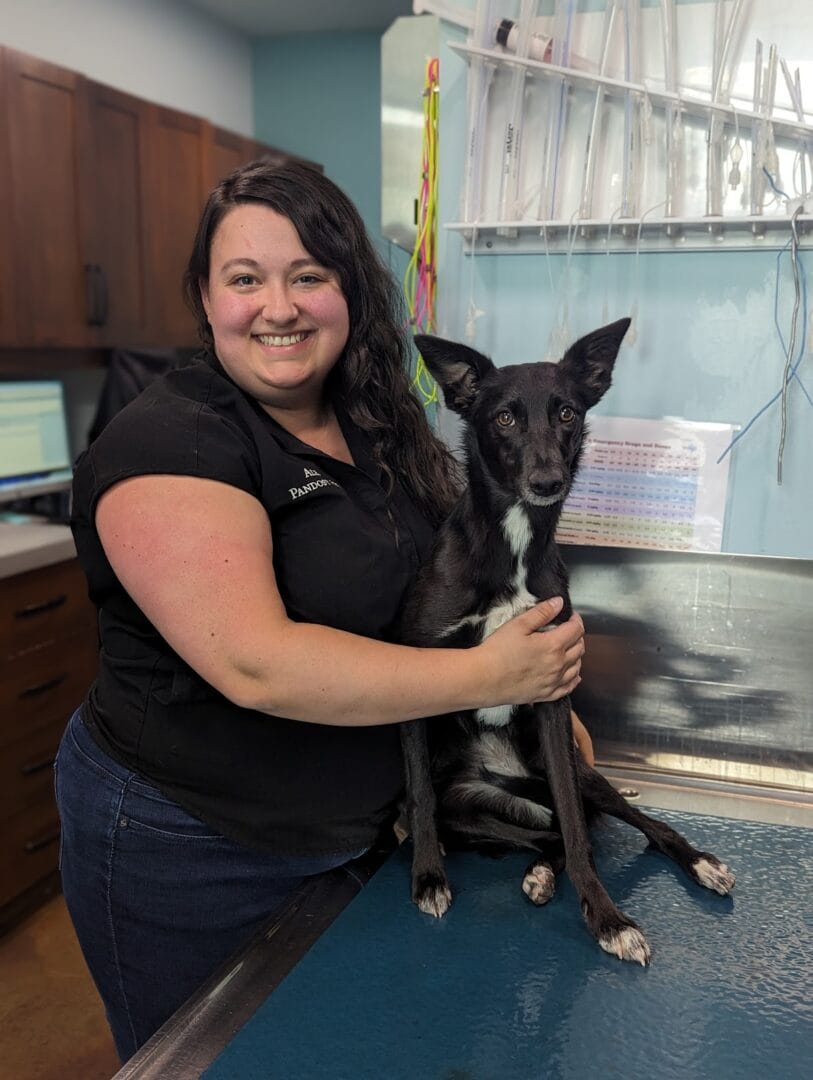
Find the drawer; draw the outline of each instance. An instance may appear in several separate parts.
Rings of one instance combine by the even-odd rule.
[[[3,821],[27,809],[46,803],[53,805],[53,763],[62,734],[67,724],[67,715],[62,721],[8,745],[0,749],[0,828],[4,828]]]
[[[0,906],[4,905],[26,889],[57,869],[58,862],[59,840],[59,822],[54,802],[50,800],[23,812],[3,822],[0,834]]]
[[[0,580],[0,658],[13,657],[38,645],[69,635],[74,627],[95,620],[95,610],[88,599],[86,580],[76,559],[67,561]]]
[[[98,657],[95,626],[85,628],[67,641],[57,641],[45,646],[30,649],[13,660],[0,664],[0,747],[58,722],[66,723],[71,713],[84,699],[96,675]]]

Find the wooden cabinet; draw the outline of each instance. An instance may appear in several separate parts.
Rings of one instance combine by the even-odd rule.
[[[241,165],[261,158],[282,163],[290,157],[278,150],[249,137],[241,135],[207,123],[204,140],[204,190],[206,194],[221,180]]]
[[[262,155],[285,161],[284,153],[185,113],[156,105],[89,80],[80,74],[0,46],[0,227],[6,242],[0,249],[0,346],[93,348],[121,346],[187,347],[197,345],[197,328],[183,298],[182,279],[204,200],[215,183],[239,165]]]
[[[183,299],[182,281],[205,197],[203,186],[204,124],[202,120],[174,110],[155,106],[150,108],[147,172],[145,177],[148,266],[152,318],[162,344],[176,346],[196,344],[196,328],[194,320]]]
[[[0,235],[4,238],[4,246],[8,249],[11,244],[11,227],[12,217],[10,201],[10,169],[8,139],[8,110],[0,107]],[[12,344],[16,336],[13,302],[11,294],[12,266],[7,249],[5,254],[0,246],[0,346]],[[0,92],[6,87],[6,58],[4,50],[0,47]]]
[[[6,114],[9,198],[12,217],[10,243],[3,254],[9,258],[17,343],[24,345],[46,345],[85,346],[88,341],[87,276],[83,255],[84,250],[76,143],[81,78],[77,74],[12,50],[5,50],[3,101]]]
[[[88,318],[92,345],[105,346],[146,344],[152,336],[147,295],[146,231],[144,178],[148,148],[148,108],[142,100],[94,82],[83,80],[80,110],[78,116],[78,162],[81,191],[84,202],[84,235],[85,261],[88,290]]]
[[[53,764],[58,744],[70,715],[82,701],[95,675],[97,659],[96,614],[87,597],[85,579],[75,559],[0,580],[0,930],[4,929],[56,889],[59,825],[53,791]]]

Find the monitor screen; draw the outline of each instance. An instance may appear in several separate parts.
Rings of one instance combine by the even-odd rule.
[[[68,489],[72,477],[63,384],[58,381],[33,381],[0,381],[0,502],[4,503]]]

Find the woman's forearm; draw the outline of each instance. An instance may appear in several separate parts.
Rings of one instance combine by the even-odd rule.
[[[375,641],[319,625],[290,622],[284,632],[276,631],[267,658],[232,663],[228,683],[220,689],[238,704],[263,712],[316,723],[357,726],[391,723],[466,709],[557,698],[569,692],[577,675],[583,650],[581,621],[576,617],[547,634],[535,633],[559,610],[559,602],[540,605],[508,623],[482,645],[468,649],[417,648]]]

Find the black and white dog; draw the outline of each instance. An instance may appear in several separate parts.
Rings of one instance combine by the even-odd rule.
[[[472,348],[426,335],[415,340],[449,407],[463,417],[467,488],[439,533],[433,552],[405,606],[402,639],[413,645],[463,647],[476,645],[511,617],[547,597],[561,595],[566,603],[556,622],[571,616],[567,575],[554,536],[563,501],[570,490],[582,450],[586,413],[609,389],[615,358],[631,320],[625,318],[577,340],[558,364],[540,362],[499,368]],[[407,806],[414,847],[411,894],[421,910],[440,917],[452,902],[439,844],[496,852],[524,848],[536,853],[521,886],[533,903],[543,904],[553,895],[555,874],[565,867],[578,893],[585,921],[603,949],[623,959],[647,963],[651,952],[642,931],[614,903],[596,875],[587,825],[600,811],[639,828],[656,847],[676,861],[697,882],[724,895],[735,885],[733,873],[713,855],[696,850],[674,830],[636,810],[574,750],[568,697],[554,703],[516,704],[401,725],[407,776]]]

